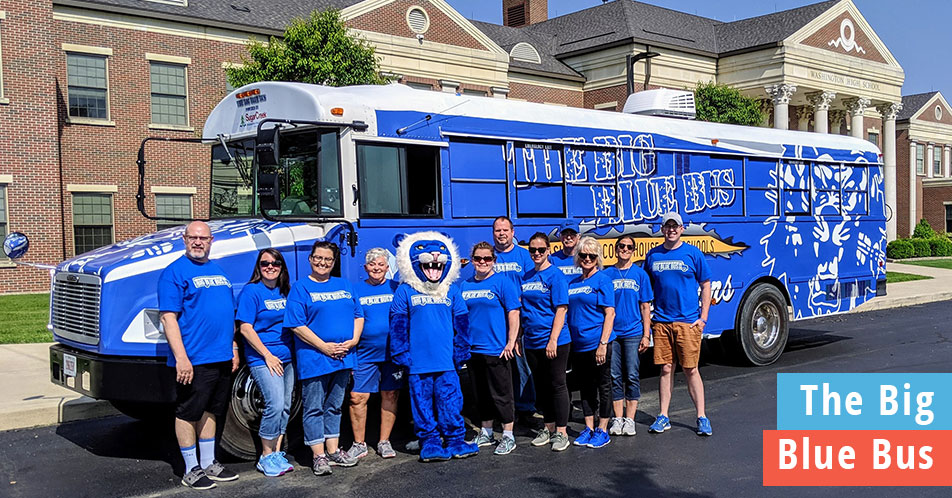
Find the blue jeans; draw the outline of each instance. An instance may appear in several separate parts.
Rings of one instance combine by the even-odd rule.
[[[272,440],[284,434],[288,423],[295,380],[294,370],[291,362],[284,362],[284,376],[273,375],[265,364],[250,367],[251,374],[262,394],[265,403],[265,407],[260,424],[259,436],[264,439]]]
[[[612,342],[611,372],[612,376],[612,401],[626,400],[633,401],[640,399],[640,377],[639,373],[640,363],[638,348],[644,335],[639,335],[634,337],[619,338]],[[633,417],[633,413],[628,416]]]
[[[306,445],[311,446],[324,443],[325,439],[335,439],[340,437],[340,427],[341,409],[344,399],[345,390],[349,381],[351,373],[351,369],[344,369],[319,376],[302,380],[303,414],[303,426]]]
[[[517,355],[514,361],[516,368],[512,369],[513,385],[515,397],[515,407],[517,411],[524,412],[534,412],[536,409],[536,393],[531,371],[525,356],[522,340],[520,338],[519,343],[520,349],[523,353],[521,356]]]

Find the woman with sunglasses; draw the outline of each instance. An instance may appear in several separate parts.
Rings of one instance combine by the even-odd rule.
[[[279,476],[293,469],[281,448],[289,417],[295,378],[291,362],[292,333],[284,325],[284,314],[286,299],[290,289],[289,274],[282,254],[277,250],[269,248],[260,251],[249,283],[245,285],[238,297],[236,319],[240,323],[239,330],[245,341],[245,355],[248,366],[264,400],[264,408],[259,429],[262,451],[255,467],[269,477]]]
[[[640,396],[640,363],[639,354],[648,349],[650,340],[650,303],[654,299],[648,275],[638,266],[633,264],[632,257],[634,253],[634,239],[628,235],[623,235],[615,242],[616,265],[605,270],[612,280],[614,291],[616,317],[614,323],[615,340],[611,343],[612,355],[611,359],[613,416],[609,429],[609,434],[632,436],[636,434],[635,417]]]
[[[519,330],[519,293],[509,276],[493,272],[496,258],[493,246],[487,242],[479,242],[472,248],[471,257],[475,270],[474,275],[461,283],[460,290],[469,312],[471,343],[471,358],[467,365],[472,369],[481,424],[481,429],[474,442],[479,446],[497,445],[493,454],[504,455],[514,451],[516,444],[513,433],[515,406],[512,376],[512,360],[519,352],[516,342]],[[503,438],[497,444],[493,435],[493,420],[499,420],[503,430]]]
[[[333,242],[319,241],[313,245],[310,256],[311,274],[295,282],[288,297],[284,324],[293,330],[295,337],[296,369],[302,385],[303,409],[303,425],[306,444],[311,448],[314,457],[312,470],[316,476],[332,474],[331,465],[350,467],[356,465],[358,460],[338,448],[341,410],[347,385],[356,362],[356,355],[351,352],[360,339],[364,322],[362,306],[348,281],[331,275],[339,254],[338,246]]]
[[[575,256],[576,265],[581,268],[581,274],[572,279],[569,284],[568,324],[572,339],[572,365],[578,379],[583,413],[586,427],[573,443],[576,445],[600,449],[611,442],[607,429],[611,414],[611,350],[608,346],[614,338],[614,292],[611,278],[603,271],[602,248],[598,241],[588,235],[579,241]],[[594,423],[594,417],[597,411],[599,417],[598,428]]]
[[[533,446],[543,446],[550,443],[552,451],[563,451],[570,446],[566,428],[570,413],[569,394],[566,381],[566,372],[571,344],[571,337],[566,325],[566,315],[568,307],[568,285],[562,271],[550,262],[548,235],[537,231],[529,240],[529,252],[535,267],[526,273],[522,282],[522,324],[526,357],[533,375],[537,396],[537,405],[542,412],[545,426],[531,442]]]

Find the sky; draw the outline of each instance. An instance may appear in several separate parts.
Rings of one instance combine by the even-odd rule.
[[[947,51],[952,45],[952,0],[908,0],[899,2],[880,0],[852,0],[858,9],[903,68],[906,76],[901,94],[909,95],[938,90],[948,99],[952,99],[952,66]],[[758,16],[811,4],[819,0],[641,0],[646,3],[726,22]],[[501,0],[446,0],[466,18],[501,24],[502,20]],[[603,0],[548,0],[549,17],[555,17],[601,4]],[[904,4],[909,8],[899,8]]]

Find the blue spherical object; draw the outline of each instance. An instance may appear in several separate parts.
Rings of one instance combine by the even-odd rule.
[[[22,257],[27,251],[29,247],[29,239],[25,234],[18,232],[14,232],[7,235],[3,244],[3,251],[10,259],[17,259]]]

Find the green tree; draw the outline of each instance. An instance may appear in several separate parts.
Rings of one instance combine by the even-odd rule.
[[[226,69],[228,81],[235,87],[264,80],[301,82],[333,86],[341,86],[365,84],[381,84],[386,82],[379,74],[379,63],[373,47],[364,40],[351,35],[337,10],[327,10],[320,12],[312,12],[308,17],[294,19],[284,32],[283,39],[271,37],[268,43],[252,39],[247,44],[248,57],[242,56],[242,65]]]
[[[743,95],[736,89],[722,84],[698,82],[695,91],[696,120],[752,126],[759,126],[763,123],[764,115],[755,99]]]

